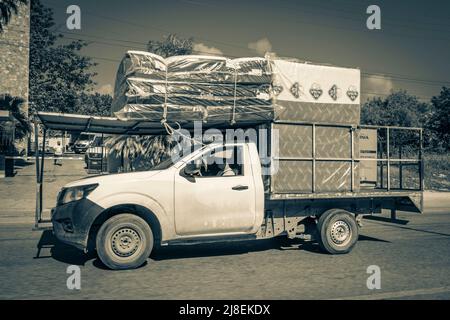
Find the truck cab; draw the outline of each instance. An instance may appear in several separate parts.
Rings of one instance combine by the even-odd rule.
[[[264,218],[264,189],[258,152],[255,143],[235,143],[231,144],[208,145],[184,157],[171,157],[149,171],[117,174],[88,178],[71,183],[65,186],[58,195],[57,206],[52,211],[52,220],[55,236],[62,241],[82,249],[96,248],[101,260],[110,268],[119,269],[139,266],[147,259],[155,243],[164,244],[186,240],[203,240],[220,237],[231,237],[256,234],[260,228]]]

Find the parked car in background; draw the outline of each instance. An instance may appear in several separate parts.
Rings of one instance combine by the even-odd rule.
[[[107,150],[105,146],[104,147],[104,142],[106,138],[102,135],[96,135],[91,143],[85,153],[84,159],[88,173],[95,172],[107,172]]]
[[[95,138],[95,134],[91,133],[81,133],[77,140],[76,141],[73,146],[73,150],[76,154],[85,153]]]

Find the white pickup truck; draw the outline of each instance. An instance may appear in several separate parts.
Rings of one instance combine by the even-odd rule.
[[[256,144],[248,143],[211,144],[176,160],[171,158],[149,171],[108,175],[88,178],[68,184],[59,193],[56,207],[52,211],[53,232],[59,240],[85,250],[96,250],[101,261],[111,269],[125,269],[140,267],[150,255],[154,246],[198,242],[251,239],[265,239],[281,235],[318,241],[323,250],[331,254],[348,253],[358,241],[359,223],[362,217],[367,214],[380,213],[382,208],[421,212],[421,192],[368,190],[355,192],[308,194],[273,194],[267,189]]]

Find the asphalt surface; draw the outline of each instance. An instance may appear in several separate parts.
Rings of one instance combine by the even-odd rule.
[[[321,253],[316,245],[295,240],[279,239],[218,244],[165,247],[153,253],[147,264],[137,270],[117,271],[107,270],[94,254],[87,254],[55,241],[50,232],[32,231],[31,224],[21,219],[10,219],[8,223],[0,223],[0,299],[7,299],[450,299],[450,193],[426,193],[425,214],[398,213],[401,224],[386,223],[383,219],[363,221],[359,242],[350,254],[334,256]],[[81,290],[68,290],[66,283],[69,276],[66,272],[69,265],[81,266]],[[366,283],[368,277],[367,268],[372,265],[379,266],[381,271],[381,290],[368,290]],[[1,205],[0,214],[8,209]],[[18,182],[13,182],[9,188],[14,188]]]

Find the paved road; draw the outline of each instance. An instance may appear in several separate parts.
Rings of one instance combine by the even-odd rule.
[[[85,254],[62,244],[55,244],[50,234],[30,231],[30,226],[22,224],[1,226],[0,239],[0,250],[1,256],[0,275],[1,283],[0,298],[7,299],[61,299],[84,298],[162,299],[301,299],[376,298],[385,299],[408,298],[450,298],[450,211],[433,210],[421,216],[400,214],[400,218],[411,220],[407,225],[394,225],[379,221],[366,221],[357,247],[349,255],[333,256],[320,253],[317,247],[296,241],[279,240],[246,242],[218,245],[179,246],[161,249],[151,257],[148,264],[139,269],[130,271],[106,271],[95,256]],[[82,282],[80,291],[69,291],[66,286],[66,267],[72,264],[81,266]],[[369,265],[378,265],[381,269],[381,290],[369,291],[366,286],[366,270]],[[42,248],[39,254],[37,247],[39,241],[49,246]]]
[[[349,255],[333,256],[320,253],[316,245],[282,239],[224,244],[166,247],[153,254],[146,265],[137,270],[125,271],[107,271],[94,255],[89,255],[54,241],[50,233],[32,232],[30,223],[19,219],[0,224],[0,299],[93,299],[97,298],[114,299],[331,299],[351,298],[370,299],[450,299],[450,193],[426,193],[426,214],[420,215],[399,213],[399,219],[409,220],[408,224],[390,224],[380,220],[365,220],[359,243]],[[78,265],[81,269],[81,290],[73,291],[66,289],[67,271],[69,265]],[[368,290],[366,286],[367,268],[370,264],[381,267],[381,290]],[[16,199],[29,197],[27,186],[23,187],[26,192],[14,191],[19,179],[27,179],[25,173],[9,186],[0,185],[2,202],[5,192]],[[25,205],[18,200],[5,199],[19,211]],[[61,184],[65,178],[58,178],[54,183]],[[49,166],[47,170],[65,170]],[[0,215],[6,209],[2,205]]]

